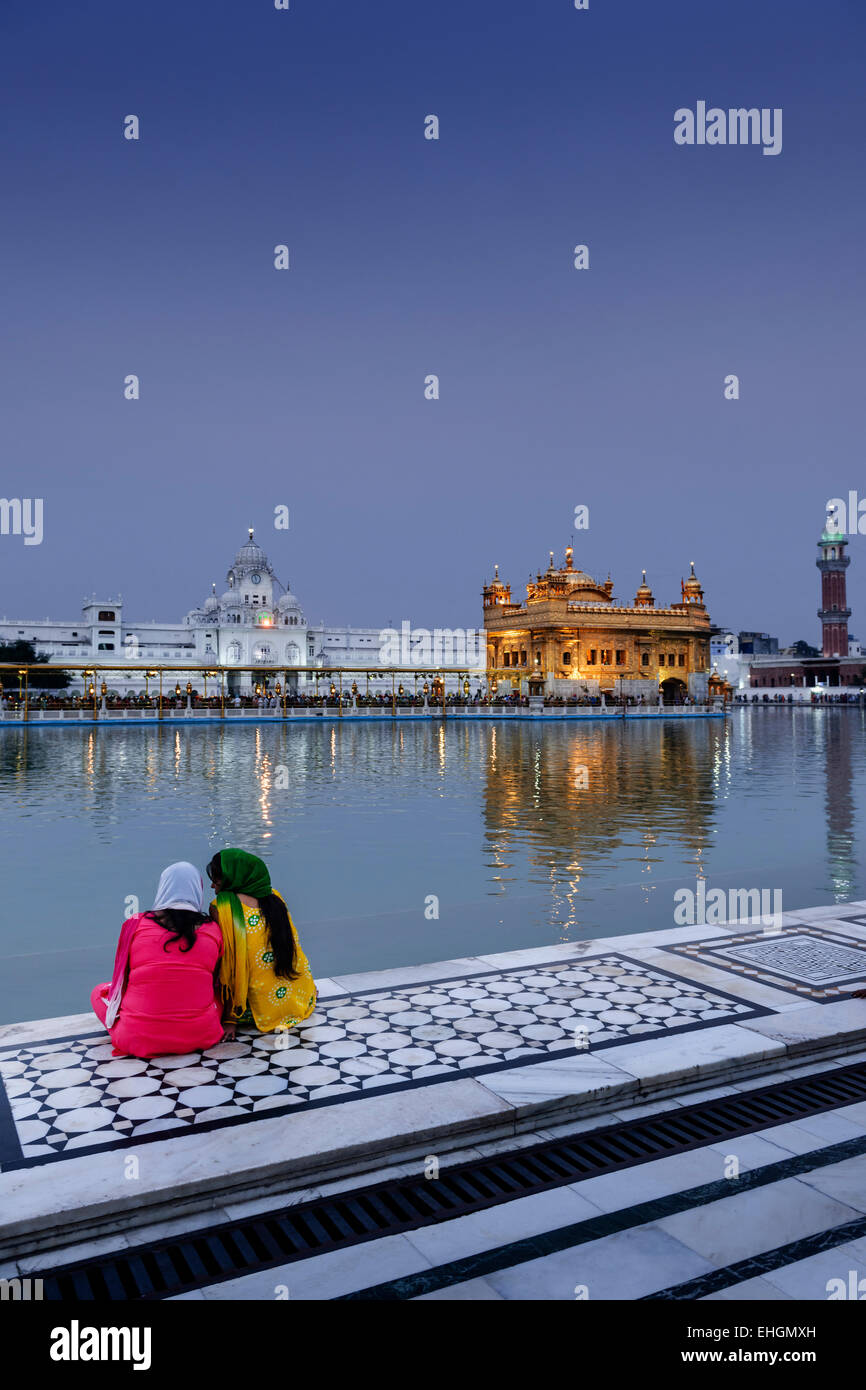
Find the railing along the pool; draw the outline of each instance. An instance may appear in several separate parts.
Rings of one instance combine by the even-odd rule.
[[[687,719],[725,715],[728,709],[720,702],[693,703],[686,706],[547,705],[533,709],[525,705],[468,702],[460,704],[417,706],[388,702],[378,705],[288,705],[274,709],[252,706],[209,708],[97,707],[10,709],[0,711],[0,724],[55,725],[107,724],[161,724],[278,722],[298,722],[321,719],[326,720],[382,721],[399,720],[429,721],[466,720],[504,720],[555,721],[560,720]]]

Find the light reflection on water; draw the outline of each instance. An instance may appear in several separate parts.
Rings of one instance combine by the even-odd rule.
[[[179,857],[204,865],[220,845],[239,844],[267,858],[274,883],[288,899],[317,974],[333,974],[672,926],[674,890],[705,876],[713,886],[781,889],[786,909],[864,897],[858,827],[864,757],[864,713],[858,709],[741,710],[726,721],[638,721],[582,724],[376,723],[69,729],[0,730],[0,823],[4,845],[1,1020],[82,1011],[93,983],[109,975],[118,928],[130,895],[149,905],[161,867]],[[439,919],[424,914],[433,894],[439,899]]]

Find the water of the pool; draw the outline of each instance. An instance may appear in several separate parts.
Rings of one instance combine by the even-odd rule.
[[[860,836],[866,717],[861,709],[743,709],[724,720],[560,723],[351,723],[0,729],[0,824],[3,841],[0,1022],[84,1012],[93,983],[110,978],[118,930],[133,897],[149,907],[161,867],[181,857],[203,865],[220,846],[237,845],[263,856],[290,906],[315,974],[333,975],[674,926],[674,892],[705,876],[710,887],[781,890],[786,910],[865,897]]]

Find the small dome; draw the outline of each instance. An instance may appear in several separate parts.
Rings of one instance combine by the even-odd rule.
[[[642,570],[642,581],[637,589],[635,597],[635,606],[654,606],[654,598],[652,590],[646,581],[646,571]]]
[[[229,588],[222,596],[220,601],[223,607],[241,607],[241,601],[239,593],[236,590]]]
[[[689,591],[700,591],[700,584],[695,574],[694,562],[691,562],[690,569],[690,574],[684,585],[685,590]]]
[[[300,611],[300,604],[296,596],[288,590],[279,600],[276,606],[279,612]]]

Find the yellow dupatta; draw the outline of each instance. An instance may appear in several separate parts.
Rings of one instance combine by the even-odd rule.
[[[211,904],[211,913],[216,919],[221,929],[223,949],[220,965],[220,987],[224,1004],[229,1004],[231,1017],[237,1020],[247,1011],[248,1003],[249,973],[246,937],[246,924],[242,906],[236,894],[223,891]]]
[[[295,950],[296,979],[278,983],[280,997],[270,1001],[270,1007],[265,1007],[260,992],[255,1009],[250,998],[250,965],[247,944],[247,927],[242,904],[235,893],[225,892],[218,895],[210,907],[220,925],[223,941],[223,953],[220,966],[220,982],[222,997],[230,1007],[231,1017],[237,1021],[250,1009],[258,1029],[263,1032],[290,1027],[308,1017],[315,1008],[317,992],[307,959],[301,947],[293,920],[288,912]]]

